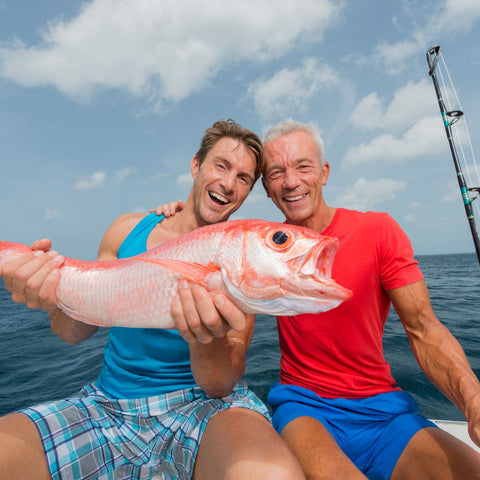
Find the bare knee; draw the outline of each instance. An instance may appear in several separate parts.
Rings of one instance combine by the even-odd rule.
[[[366,476],[358,470],[344,469],[340,468],[334,472],[317,472],[306,475],[306,480],[337,480],[341,479],[356,480],[367,480]]]
[[[261,463],[247,460],[238,462],[228,470],[225,480],[235,480],[247,478],[250,480],[305,480],[306,478],[298,462],[293,458],[277,459]]]
[[[304,480],[305,478],[299,463],[292,452],[266,419],[255,412],[244,409],[230,409],[219,413],[210,420],[201,441],[195,464],[194,480],[209,480],[213,478],[222,478],[226,480],[248,479],[253,480]]]
[[[318,421],[311,417],[305,416],[303,417],[298,417],[286,425],[282,432],[282,437],[295,454],[304,471],[307,480],[337,480],[341,479],[358,480],[365,480],[368,478],[362,474],[342,450],[336,441],[326,428]]]
[[[428,427],[417,432],[410,441],[398,461],[392,474],[392,479],[416,478],[455,479],[462,480],[468,478],[469,480],[480,479],[480,455],[473,449],[445,431],[436,428]]]
[[[16,413],[5,416],[0,418],[0,480],[11,480],[29,478],[34,478],[39,480],[46,479],[50,479],[46,459],[40,437],[34,424],[25,415]]]

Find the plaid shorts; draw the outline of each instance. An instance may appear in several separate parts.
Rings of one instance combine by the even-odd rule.
[[[219,399],[210,398],[198,387],[180,390],[159,396],[137,399],[109,399],[93,384],[84,387],[79,396],[29,408],[20,411],[34,422],[41,436],[52,479],[72,480],[101,479],[144,479],[175,480],[191,478],[199,444],[208,421],[214,414],[229,408],[244,408],[256,411],[269,419],[269,414],[264,404],[242,383],[238,383],[230,395]]]

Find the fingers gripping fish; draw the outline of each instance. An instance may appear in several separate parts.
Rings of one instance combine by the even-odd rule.
[[[170,312],[171,300],[177,290],[178,278],[183,277],[202,285],[212,293],[224,292],[244,313],[261,313],[275,315],[294,315],[304,313],[318,313],[332,309],[351,297],[351,292],[331,280],[331,270],[338,243],[336,239],[320,235],[310,229],[260,220],[239,220],[225,222],[199,228],[134,257],[112,261],[85,261],[67,258],[60,268],[60,278],[56,292],[58,307],[70,316],[86,323],[103,326],[162,328],[175,328]],[[33,250],[22,244],[0,241],[0,267],[10,260]]]

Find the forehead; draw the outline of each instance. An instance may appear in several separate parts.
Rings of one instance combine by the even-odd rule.
[[[282,163],[280,164],[296,162],[302,160],[309,160],[314,161],[319,160],[319,155],[317,145],[308,133],[301,131],[294,131],[267,142],[264,147],[265,158],[267,167],[273,164]]]
[[[229,137],[223,137],[217,141],[207,154],[205,160],[213,161],[218,160],[228,162],[231,166],[236,167],[240,170],[248,171],[248,173],[254,176],[256,165],[255,155],[248,149],[244,143],[237,139]]]

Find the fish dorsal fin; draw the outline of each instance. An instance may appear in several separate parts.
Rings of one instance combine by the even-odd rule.
[[[206,278],[213,273],[217,273],[221,271],[220,267],[216,264],[212,262],[207,265],[203,265],[198,263],[171,259],[145,258],[139,257],[137,260],[158,265],[166,268],[201,285],[206,286]]]

